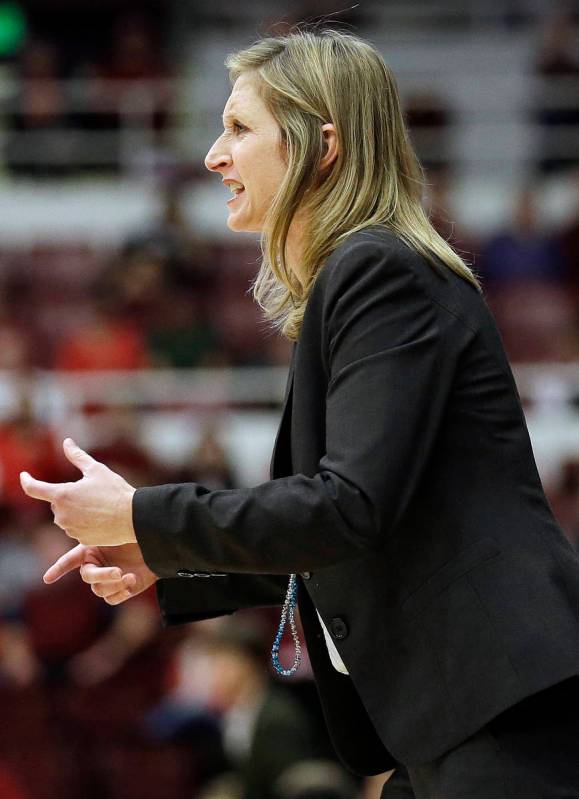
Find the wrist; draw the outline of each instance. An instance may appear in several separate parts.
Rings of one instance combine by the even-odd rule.
[[[127,543],[137,543],[136,533],[134,529],[132,509],[133,499],[136,489],[127,484],[127,488],[123,503],[124,526],[126,530],[127,539]]]

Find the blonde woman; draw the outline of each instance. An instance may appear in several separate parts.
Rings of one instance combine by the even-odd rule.
[[[264,39],[227,59],[234,88],[224,110],[224,129],[208,153],[205,164],[231,190],[227,223],[233,231],[261,231],[263,258],[254,293],[270,323],[295,343],[282,418],[272,460],[271,480],[250,489],[210,491],[196,483],[135,489],[68,439],[64,451],[84,474],[77,483],[49,485],[22,474],[25,492],[52,503],[56,523],[80,543],[46,572],[47,583],[78,566],[84,580],[111,605],[123,602],[156,582],[162,613],[167,623],[190,622],[254,605],[283,604],[282,623],[289,623],[297,645],[294,664],[279,663],[279,634],[272,651],[275,668],[286,675],[298,668],[301,651],[292,616],[297,601],[330,733],[343,763],[363,775],[397,769],[382,796],[415,796],[419,799],[545,799],[579,796],[579,560],[555,523],[541,486],[516,388],[494,323],[473,273],[431,226],[421,207],[422,174],[404,125],[394,79],[375,48],[357,37],[338,32],[299,30],[289,36]]]

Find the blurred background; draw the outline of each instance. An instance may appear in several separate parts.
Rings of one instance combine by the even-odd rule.
[[[196,480],[211,488],[251,485],[266,479],[291,349],[266,327],[247,291],[260,257],[256,236],[230,233],[225,224],[229,192],[203,168],[203,157],[217,134],[229,87],[223,60],[261,34],[329,14],[329,22],[367,37],[379,48],[397,76],[410,132],[427,173],[426,205],[437,228],[479,273],[513,364],[541,474],[556,516],[575,547],[579,538],[579,4],[544,0],[383,0],[363,0],[355,6],[333,2],[140,0],[0,0],[0,708],[0,799],[376,799],[384,778],[362,781],[342,771],[326,736],[307,659],[297,676],[280,684],[268,663],[278,610],[243,612],[231,618],[161,631],[154,592],[114,609],[94,597],[74,574],[46,588],[40,574],[69,545],[42,503],[31,501],[19,490],[18,473],[24,469],[50,482],[77,478],[61,454],[60,441],[68,434],[135,485]],[[281,659],[293,659],[289,644]]]

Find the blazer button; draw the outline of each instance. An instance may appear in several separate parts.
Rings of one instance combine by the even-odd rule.
[[[341,640],[345,639],[348,635],[349,631],[346,622],[341,617],[336,617],[331,620],[330,627],[330,631],[333,637],[337,640]]]
[[[189,570],[180,570],[176,573],[179,577],[198,578],[204,578],[202,579],[217,577],[226,577],[228,574],[224,573],[194,572]]]
[[[311,577],[311,572],[307,571],[301,573],[301,577],[305,580],[309,580]]]

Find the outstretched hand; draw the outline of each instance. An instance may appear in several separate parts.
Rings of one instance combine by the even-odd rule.
[[[43,578],[45,583],[53,583],[66,574],[78,568],[82,579],[91,586],[91,591],[111,605],[117,605],[144,591],[156,582],[158,578],[147,566],[138,545],[131,543],[112,547],[103,547],[78,545],[60,557],[46,572]]]
[[[35,479],[25,471],[20,474],[22,489],[30,496],[51,503],[55,523],[65,531],[67,535],[83,544],[101,547],[137,543],[132,521],[132,499],[135,489],[120,476],[103,464],[97,461],[75,444],[72,439],[66,438],[63,443],[64,453],[68,460],[82,472],[83,477],[76,482],[58,483],[49,483]]]

